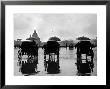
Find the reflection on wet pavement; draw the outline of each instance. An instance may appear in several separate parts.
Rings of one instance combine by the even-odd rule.
[[[45,72],[44,64],[44,60],[43,49],[39,48],[38,58],[38,62],[37,67],[35,70],[32,70],[36,72],[32,73],[31,74],[31,70],[30,73],[24,74],[26,73],[22,74],[21,71],[21,66],[19,64],[21,63],[18,63],[17,53],[18,49],[14,49],[14,75],[16,76],[20,76],[24,75],[25,76],[97,76],[97,51],[95,47],[94,52],[95,55],[94,58],[94,65],[93,72],[90,74],[84,74],[78,73],[76,63],[75,65],[76,61],[76,57],[77,59],[76,54],[76,49],[72,50],[74,49],[70,50],[65,48],[60,48],[60,53],[59,57],[60,56],[59,60],[60,70],[58,73],[53,73],[49,74],[46,70]],[[27,56],[23,56],[22,60],[24,63],[26,67],[26,65],[30,65],[30,67],[28,69],[28,70],[32,68],[33,65],[30,63],[31,64],[27,63]],[[21,64],[23,65],[22,62]]]

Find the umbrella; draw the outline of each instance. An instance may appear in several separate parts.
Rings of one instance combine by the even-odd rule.
[[[87,37],[81,36],[83,37],[78,37],[77,40],[84,41],[88,41],[92,40]]]
[[[83,41],[87,41],[92,42],[90,41],[92,40],[87,37],[81,36],[83,37],[78,37],[75,43],[75,45]]]
[[[49,40],[56,41],[61,41],[60,38],[59,38],[55,36],[56,37],[50,37]]]

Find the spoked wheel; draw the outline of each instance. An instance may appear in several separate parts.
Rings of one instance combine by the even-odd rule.
[[[18,52],[18,59],[21,60],[22,58],[22,52],[21,48]]]
[[[77,64],[79,64],[81,60],[81,53],[77,53]]]
[[[47,70],[47,65],[48,61],[46,59],[46,54],[44,54],[44,67],[46,72]]]
[[[89,56],[91,56],[91,60],[89,62],[90,67],[92,72],[93,72],[94,65],[93,58],[94,58],[94,54],[93,50],[91,50],[88,55]]]
[[[19,49],[18,54],[18,60],[17,64],[19,67],[22,63],[21,64],[22,60],[22,53],[21,49]]]
[[[93,62],[90,62],[90,67],[92,72],[93,72],[94,64]]]

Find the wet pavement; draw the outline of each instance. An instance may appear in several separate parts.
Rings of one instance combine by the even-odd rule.
[[[65,49],[67,48],[60,48],[60,53],[59,57],[60,55],[59,62],[60,68],[60,72],[56,74],[49,74],[45,71],[44,64],[44,56],[43,54],[44,52],[42,48],[39,48],[38,53],[38,60],[37,69],[37,73],[30,75],[31,76],[78,76],[77,69],[77,67],[75,63],[76,63],[76,57],[77,59],[76,54],[76,49],[72,50],[69,50],[69,48]],[[14,75],[17,76],[23,76],[23,74],[19,71],[20,67],[20,66],[17,65],[18,57],[17,55],[18,49],[14,49]],[[94,50],[94,64],[93,73],[92,71],[91,76],[97,76],[97,48],[92,49]],[[22,59],[24,60],[22,61],[26,61],[27,60],[27,56],[25,54]],[[83,57],[85,57],[84,54]]]

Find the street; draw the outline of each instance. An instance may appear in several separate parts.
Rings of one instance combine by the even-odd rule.
[[[44,56],[43,54],[44,52],[42,48],[39,48],[38,53],[38,63],[37,68],[38,66],[37,71],[39,72],[33,75],[29,75],[32,76],[78,76],[77,73],[77,67],[75,63],[76,63],[76,57],[77,59],[76,54],[76,49],[72,50],[69,50],[69,48],[65,49],[67,48],[60,48],[60,53],[59,57],[60,55],[59,61],[60,69],[60,73],[56,74],[49,74],[45,71],[44,66]],[[23,75],[20,71],[19,73],[19,68],[20,68],[17,64],[18,57],[17,56],[18,49],[14,49],[14,75],[17,76],[23,76]],[[94,53],[94,64],[93,73],[91,73],[91,76],[97,76],[97,48],[95,48],[93,49]],[[23,61],[26,61],[27,56],[24,55],[23,57]],[[85,57],[84,55],[83,57]]]

